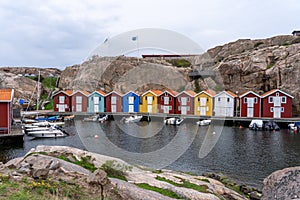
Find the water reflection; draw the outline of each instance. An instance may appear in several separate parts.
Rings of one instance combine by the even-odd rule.
[[[84,122],[76,119],[75,124],[68,125],[71,131],[71,136],[60,139],[51,139],[33,140],[26,136],[24,145],[12,147],[1,147],[0,152],[0,158],[3,163],[13,158],[25,155],[31,148],[41,144],[48,145],[64,145],[88,150],[94,152],[123,159],[129,163],[142,165],[153,168],[169,168],[174,170],[187,171],[201,174],[204,172],[221,172],[236,180],[255,187],[261,187],[263,179],[274,171],[287,167],[300,165],[300,134],[295,134],[287,130],[283,130],[276,132],[251,131],[247,128],[239,128],[225,127],[218,125],[213,125],[200,127],[190,123],[185,123],[179,126],[166,126],[161,122],[141,122],[137,124],[124,124],[117,121],[109,121],[101,124],[92,122]]]

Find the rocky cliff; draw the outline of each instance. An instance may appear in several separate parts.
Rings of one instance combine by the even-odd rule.
[[[226,89],[242,94],[247,91],[252,90],[260,94],[275,88],[280,89],[294,96],[294,110],[299,113],[300,109],[300,104],[299,100],[300,94],[299,82],[300,72],[300,38],[292,36],[277,36],[272,38],[255,40],[243,39],[210,49],[202,55],[185,57],[179,58],[188,60],[192,65],[187,68],[182,68],[174,66],[167,61],[171,58],[150,58],[140,59],[124,57],[108,58],[95,57],[79,65],[68,67],[63,71],[61,81],[59,87],[67,89],[85,89],[91,91],[101,88],[107,91],[116,90],[124,93],[131,90],[144,91],[150,88],[159,89],[169,88],[174,90],[181,91],[185,89],[195,89],[196,85],[200,85],[200,90],[207,89],[211,89],[217,92]],[[214,72],[214,76],[205,77],[193,80],[188,75],[191,70],[210,71]]]
[[[103,89],[107,92],[114,90],[125,93],[131,90],[143,92],[149,89],[160,89],[162,90],[167,88],[179,91],[186,89],[199,90],[211,89],[217,92],[227,89],[239,94],[252,90],[260,94],[275,88],[280,89],[294,96],[293,104],[294,108],[294,116],[300,116],[300,83],[299,79],[300,75],[300,37],[288,36],[277,36],[272,38],[253,40],[247,39],[242,39],[220,46],[215,47],[200,55],[177,58],[175,59],[188,60],[192,66],[178,67],[169,61],[176,58],[133,58],[121,56],[119,57],[93,57],[81,64],[67,67],[61,72],[56,69],[42,69],[41,73],[45,75],[51,73],[56,76],[60,76],[59,88],[76,90],[81,89],[92,91],[99,89]],[[34,83],[16,76],[19,74],[32,73],[37,74],[37,69],[23,68],[0,68],[1,84],[0,88],[14,84],[17,91],[16,96],[29,95],[33,88],[28,86]],[[190,78],[189,73],[193,70],[197,70],[203,72],[213,72],[213,75],[205,76],[195,79]]]

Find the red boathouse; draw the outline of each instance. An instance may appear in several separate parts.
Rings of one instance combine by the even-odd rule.
[[[274,89],[261,95],[262,99],[262,117],[277,118],[291,118],[292,116],[292,100],[294,97],[278,89]]]
[[[10,134],[11,132],[11,128],[13,116],[12,107],[14,95],[14,89],[0,89],[0,134]]]

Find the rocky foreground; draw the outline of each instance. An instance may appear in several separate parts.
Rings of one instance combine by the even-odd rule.
[[[74,148],[62,146],[38,146],[29,152],[23,157],[14,159],[0,166],[1,196],[5,198],[10,197],[3,189],[8,180],[10,185],[14,182],[13,190],[17,190],[16,185],[21,182],[28,184],[26,187],[32,193],[42,194],[44,199],[144,199],[197,199],[201,200],[234,199],[238,200],[249,199],[260,199],[259,194],[251,192],[247,195],[242,195],[227,187],[222,183],[214,179],[202,176],[198,176],[167,170],[152,170],[137,166],[133,166],[119,159],[97,154]],[[287,170],[279,173],[280,180],[277,180],[278,176],[272,174],[269,178],[265,180],[266,186],[264,189],[265,196],[261,199],[279,199],[291,196],[284,196],[282,195],[293,195],[293,198],[299,195],[299,170],[293,169],[295,173],[291,173]],[[289,189],[287,194],[282,187],[294,186]],[[22,193],[19,190],[17,194],[28,195],[28,192]],[[31,195],[29,198],[34,199]]]

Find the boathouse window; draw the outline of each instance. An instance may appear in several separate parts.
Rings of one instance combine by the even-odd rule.
[[[188,96],[187,101],[188,102],[190,102],[190,98]]]
[[[281,107],[281,112],[284,112],[284,107]]]
[[[198,102],[200,102],[200,98],[198,96]]]
[[[219,98],[218,96],[218,102],[222,101],[221,100],[220,96]]]
[[[245,97],[244,99],[244,103],[247,103],[247,98]]]
[[[269,100],[269,103],[273,103],[274,101],[273,102],[273,97],[271,95],[268,100]]]
[[[274,110],[272,106],[270,109],[270,112],[274,112],[272,111]]]
[[[286,96],[282,97],[281,101],[282,103],[286,103],[286,97],[284,97]]]
[[[227,102],[230,102],[230,98],[227,98]]]
[[[277,91],[276,96],[279,96],[279,93]]]
[[[254,103],[257,104],[258,100],[256,96],[254,99]]]

